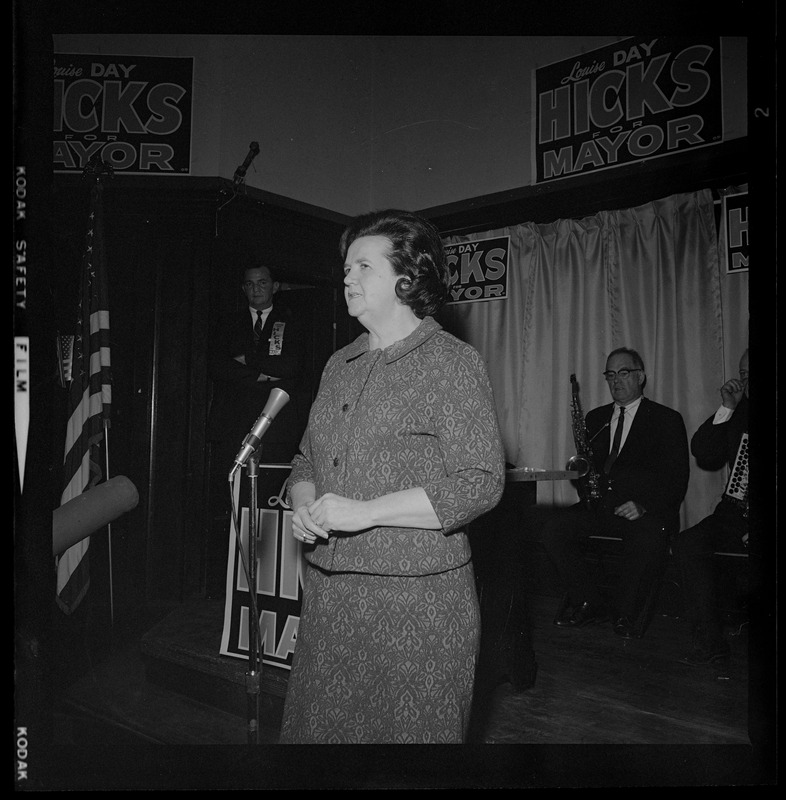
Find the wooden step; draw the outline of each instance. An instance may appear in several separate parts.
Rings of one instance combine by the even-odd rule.
[[[278,738],[286,684],[284,677],[270,673],[281,669],[264,666],[259,684],[258,707],[255,692],[247,690],[248,662],[241,659],[219,655],[223,616],[222,602],[196,598],[170,611],[145,631],[126,637],[119,637],[107,655],[91,665],[83,677],[70,684],[58,701],[55,720],[59,742],[84,745],[90,739],[99,744],[137,742],[175,744],[274,744]],[[255,719],[257,723],[254,728],[249,721]]]
[[[181,605],[143,635],[140,641],[140,650],[144,661],[146,677],[150,683],[235,715],[249,718],[249,704],[255,704],[255,684],[259,689],[260,721],[269,726],[279,727],[289,672],[278,667],[263,664],[261,672],[254,680],[249,674],[249,665],[247,660],[220,654],[224,607],[223,601],[195,598]]]

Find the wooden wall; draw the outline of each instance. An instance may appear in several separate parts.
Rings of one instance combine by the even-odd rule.
[[[227,181],[189,178],[152,181],[120,176],[104,180],[105,245],[109,288],[113,397],[109,449],[109,473],[127,475],[141,494],[138,506],[111,525],[112,594],[116,619],[146,603],[173,604],[200,591],[201,562],[206,526],[206,455],[205,426],[211,388],[206,365],[207,336],[212,319],[242,302],[237,268],[252,259],[276,266],[282,280],[295,287],[282,294],[311,320],[313,340],[312,383],[315,388],[325,359],[351,335],[340,288],[338,242],[344,220],[338,215],[254,190],[237,195]],[[69,176],[56,176],[52,214],[53,258],[49,288],[55,313],[51,326],[64,334],[72,331],[75,319],[81,249],[87,221],[88,185]],[[66,394],[53,375],[52,398],[52,503],[57,506],[67,406]],[[106,606],[109,598],[109,540],[98,534],[91,541],[91,590]]]

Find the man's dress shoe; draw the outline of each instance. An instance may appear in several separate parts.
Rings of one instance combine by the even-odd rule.
[[[616,618],[613,624],[613,629],[615,634],[627,639],[636,638],[631,621],[628,617],[623,616]]]
[[[576,608],[570,616],[555,619],[555,623],[558,627],[569,628],[580,628],[588,625],[607,621],[609,617],[604,608],[586,602]]]

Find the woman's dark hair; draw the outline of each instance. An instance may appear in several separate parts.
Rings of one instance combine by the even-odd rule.
[[[410,212],[394,209],[387,209],[361,215],[353,219],[342,235],[339,246],[342,259],[346,259],[347,251],[354,240],[366,236],[382,236],[390,240],[391,246],[387,256],[396,274],[401,276],[396,285],[396,293],[401,302],[410,307],[418,318],[435,315],[447,301],[449,296],[450,276],[441,239],[435,227],[427,220]]]

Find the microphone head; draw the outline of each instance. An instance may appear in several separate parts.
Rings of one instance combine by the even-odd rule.
[[[263,411],[263,414],[272,420],[289,401],[290,397],[287,392],[279,388],[274,388],[271,391]]]

